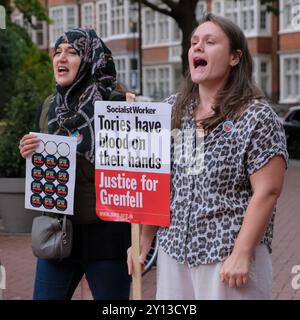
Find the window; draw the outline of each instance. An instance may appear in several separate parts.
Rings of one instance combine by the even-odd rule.
[[[263,8],[261,9],[260,18],[260,29],[262,30],[266,30],[267,28],[267,13],[265,8]]]
[[[1,4],[0,7],[0,29],[5,29],[6,27],[6,13],[5,9]]]
[[[137,37],[138,27],[138,12],[137,3],[132,1],[126,0],[97,0],[96,3],[96,26],[97,32],[102,38],[119,39],[124,39],[128,37]]]
[[[261,55],[263,56],[257,56],[253,57],[254,65],[254,77],[256,82],[259,87],[264,93],[266,96],[270,97],[272,92],[272,82],[271,84],[272,76],[272,66],[271,57],[266,55]]]
[[[182,80],[182,76],[181,69],[179,68],[175,68],[174,73],[175,77],[174,75],[174,87],[171,92],[175,92],[179,91],[180,85]]]
[[[49,15],[52,22],[50,26],[50,46],[53,46],[56,40],[62,33],[67,31],[75,27],[78,27],[78,7],[76,6],[58,6],[56,7],[50,7],[49,11]]]
[[[168,42],[169,38],[169,20],[167,16],[159,13],[157,13],[158,23],[158,42]]]
[[[196,8],[196,17],[197,21],[200,21],[205,14],[207,10],[207,8],[206,1],[198,1]]]
[[[156,69],[146,69],[145,76],[146,83],[145,84],[145,95],[150,97],[154,99],[156,99],[158,95],[157,91],[156,78]]]
[[[111,34],[113,35],[117,35],[124,34],[125,32],[125,8],[123,3],[117,0],[111,0]]]
[[[255,27],[254,21],[255,11],[254,1],[252,0],[243,0],[242,3],[241,13],[242,17],[242,28],[244,31],[245,32],[249,32],[254,31]]]
[[[130,61],[130,88],[134,90],[135,91],[139,91],[139,72],[138,59],[134,58],[131,58]]]
[[[281,92],[281,98],[282,102],[292,103],[300,101],[300,53],[298,54],[282,55],[280,59],[280,66],[281,82],[280,86]]]
[[[20,26],[23,26],[23,14],[21,13],[17,14],[13,14],[11,17],[12,21],[16,24]]]
[[[24,27],[30,36],[33,42],[34,43],[41,49],[46,49],[47,47],[47,23],[44,21],[37,21],[36,17],[32,16],[32,22],[35,27],[33,29],[29,22],[24,21],[23,14],[19,13],[21,14],[16,14],[12,15],[12,21],[16,24],[22,27]]]
[[[117,80],[126,87],[135,91],[139,91],[139,82],[138,75],[139,77],[138,66],[138,59],[135,58],[130,56],[115,56],[114,59],[115,64],[117,73]]]
[[[171,28],[173,36],[172,34],[172,40],[176,42],[182,41],[181,40],[181,31],[178,25],[175,20],[172,20],[171,22],[172,26]]]
[[[50,35],[51,43],[55,44],[54,43],[59,36],[64,32],[64,8],[62,7],[58,8],[54,8],[50,9],[50,19],[52,20],[52,24],[50,26]]]
[[[238,2],[233,0],[228,0],[230,1],[226,1],[226,5],[224,10],[225,16],[226,17],[235,23],[239,25],[239,4]],[[242,17],[242,24],[247,26],[247,11],[241,13]]]
[[[146,10],[145,13],[145,44],[152,44],[156,42],[156,30],[155,15],[155,11],[151,10]]]
[[[236,24],[245,32],[246,36],[271,36],[271,13],[267,13],[266,9],[266,5],[262,4],[261,1],[255,0],[213,0],[212,5],[212,10],[214,14],[225,16]]]
[[[159,68],[158,71],[158,86],[159,98],[162,99],[167,98],[170,94],[170,83],[169,79],[170,77],[169,72],[169,68],[168,67],[166,68]]]
[[[83,4],[82,7],[82,27],[85,28],[92,28],[94,27],[93,18],[93,4],[91,3],[89,4]]]
[[[101,38],[105,38],[108,37],[108,5],[107,1],[102,1],[97,3],[97,16],[98,20],[97,25],[97,31],[99,35]]]
[[[298,31],[300,30],[300,0],[280,0],[280,30],[283,31],[289,31],[293,32]]]
[[[167,43],[171,40],[171,36],[176,38],[180,37],[179,27],[177,31],[175,24],[173,24],[173,32],[172,29],[172,19],[167,16],[154,11],[150,9],[144,9],[144,43],[147,45],[156,44]]]
[[[162,100],[166,98],[170,95],[170,67],[168,66],[161,66],[157,67],[149,67],[145,68],[145,70],[144,75],[145,75],[144,79],[145,95],[150,97],[154,99],[155,100]]]
[[[139,20],[138,11],[138,3],[131,1],[130,0],[128,16],[129,16],[129,32],[134,33],[138,32],[138,18]]]
[[[270,78],[270,74],[268,72],[268,63],[265,61],[261,61],[260,64],[260,85],[263,92],[267,95],[269,95],[269,86],[268,86]]]
[[[47,23],[44,21],[39,21],[36,23],[35,38],[35,42],[38,47],[42,49],[46,49],[47,47]]]
[[[222,4],[224,4],[220,1],[215,0],[214,2],[213,0],[212,7],[212,12],[216,14],[217,15],[221,15],[223,11]]]
[[[76,25],[75,7],[67,7],[67,30],[69,30],[77,26]]]
[[[115,66],[116,66],[117,76],[118,81],[122,84],[126,86],[127,85],[126,76],[126,59],[124,58],[114,58]]]

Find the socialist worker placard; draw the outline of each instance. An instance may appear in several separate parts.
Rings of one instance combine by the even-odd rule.
[[[170,222],[170,166],[171,106],[165,103],[127,102],[96,101],[95,106],[95,171],[96,205],[97,216],[103,220],[116,221],[124,221],[133,223],[164,226],[168,226]]]

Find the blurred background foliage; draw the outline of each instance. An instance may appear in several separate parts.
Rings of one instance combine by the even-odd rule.
[[[8,0],[0,0],[0,5],[4,6],[7,11],[6,30],[0,30],[0,137],[0,176],[9,177],[20,177],[24,176],[25,170],[25,161],[20,157],[18,146],[20,138],[26,133],[35,130],[35,121],[37,108],[52,91],[54,86],[51,60],[48,53],[37,48],[32,42],[26,30],[19,26],[11,22],[9,14],[11,10]],[[15,3],[21,12],[25,11],[29,24],[32,14],[44,20],[49,21],[45,12],[38,0],[16,0]]]

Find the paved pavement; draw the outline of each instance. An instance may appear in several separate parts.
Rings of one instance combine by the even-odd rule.
[[[300,162],[291,161],[286,177],[284,189],[277,206],[277,214],[275,224],[273,247],[273,298],[280,300],[300,299],[300,289],[294,290],[291,285],[292,279],[296,275],[291,273],[293,266],[298,265],[300,273],[300,170]],[[32,291],[35,268],[35,258],[32,254],[30,244],[30,234],[20,235],[6,234],[0,231],[0,258],[6,269],[7,277],[7,289],[3,291],[3,299],[12,300],[18,299],[29,300],[32,296]],[[143,277],[143,299],[154,299],[155,295],[155,268]],[[80,289],[77,289],[73,299],[80,299]],[[300,287],[300,278],[297,282]]]

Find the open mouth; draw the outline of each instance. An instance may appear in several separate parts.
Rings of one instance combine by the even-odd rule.
[[[207,64],[207,61],[201,58],[197,58],[195,59],[194,60],[194,67],[196,68],[200,67],[204,67],[207,66],[208,62]]]
[[[63,74],[69,71],[69,69],[67,67],[63,66],[59,66],[58,68],[58,72],[59,74]]]

